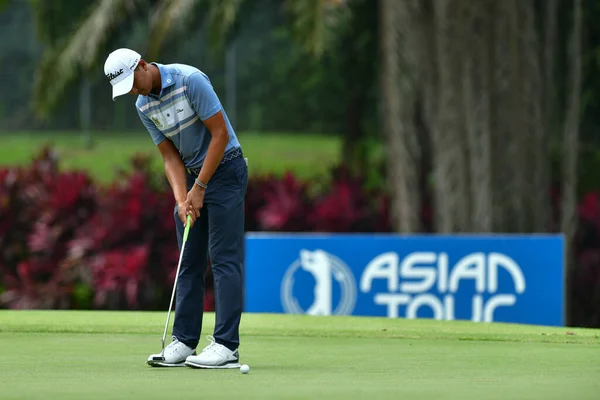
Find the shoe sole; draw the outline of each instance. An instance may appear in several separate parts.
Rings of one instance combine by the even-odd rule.
[[[175,364],[158,361],[149,360],[148,359],[147,364],[153,367],[185,367],[185,363],[179,363]]]
[[[157,357],[157,359],[149,359],[147,360],[147,364],[153,367],[185,367],[185,360],[184,360],[179,363],[168,363],[162,359],[161,361],[161,359]],[[197,355],[195,350],[191,355],[193,356]]]
[[[231,369],[238,368],[238,370],[241,366],[242,365],[238,362],[234,363],[230,363],[222,365],[203,365],[187,361],[186,360],[185,365],[186,366],[197,369]]]

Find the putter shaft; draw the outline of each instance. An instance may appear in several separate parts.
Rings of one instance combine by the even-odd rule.
[[[189,234],[190,226],[190,222],[191,216],[188,214],[185,228],[184,233],[180,255],[175,277],[171,298],[169,306],[167,318],[162,339],[162,345],[161,356],[164,356],[164,352],[166,335],[168,327],[170,321],[170,317],[174,296],[176,291],[178,278],[180,269],[187,240]]]

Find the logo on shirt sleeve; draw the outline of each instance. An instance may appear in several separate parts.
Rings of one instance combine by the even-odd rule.
[[[159,119],[155,116],[154,116],[150,118],[158,128],[161,129],[163,128],[163,125]]]

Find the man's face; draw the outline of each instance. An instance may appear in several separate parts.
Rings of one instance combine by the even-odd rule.
[[[152,80],[152,76],[147,63],[141,60],[134,72],[134,82],[130,94],[147,96],[151,92],[153,84]]]

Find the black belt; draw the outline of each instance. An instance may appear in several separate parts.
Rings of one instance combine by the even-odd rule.
[[[239,147],[226,151],[221,160],[219,164],[224,164],[239,157],[242,157],[243,155],[242,149]],[[201,166],[197,168],[186,168],[186,170],[188,174],[192,174],[192,172],[195,176],[199,175],[202,166]]]

